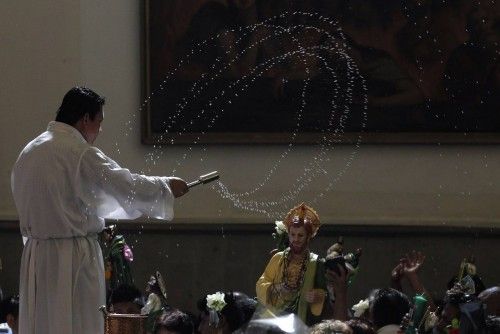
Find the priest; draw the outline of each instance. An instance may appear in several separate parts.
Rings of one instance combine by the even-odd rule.
[[[186,182],[177,177],[147,176],[133,173],[119,165],[93,145],[100,131],[104,116],[103,109],[104,99],[92,90],[84,87],[73,87],[64,97],[55,120],[49,123],[47,130],[31,141],[21,152],[12,170],[11,183],[15,203],[19,215],[21,234],[26,240],[21,261],[19,330],[21,334],[45,333],[58,334],[104,333],[103,317],[98,310],[99,306],[105,304],[105,288],[103,258],[96,235],[104,229],[104,219],[135,219],[142,215],[167,220],[173,219],[174,198],[184,195],[188,190]]]

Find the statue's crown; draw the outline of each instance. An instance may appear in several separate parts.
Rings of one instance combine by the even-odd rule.
[[[283,222],[287,228],[288,231],[292,225],[299,226],[305,225],[310,232],[310,236],[314,237],[319,229],[320,223],[319,217],[315,210],[304,203],[301,203],[295,207],[290,210],[286,216]]]

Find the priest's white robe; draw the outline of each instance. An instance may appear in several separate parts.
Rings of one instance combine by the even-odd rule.
[[[135,174],[121,167],[98,149],[88,144],[78,130],[69,125],[58,122],[50,122],[46,131],[32,141],[23,149],[14,166],[11,177],[12,191],[19,216],[21,233],[26,240],[21,261],[20,276],[20,295],[19,334],[57,334],[104,333],[103,315],[98,310],[99,306],[105,304],[104,268],[101,250],[96,235],[104,228],[104,218],[134,219],[142,215],[169,220],[173,218],[173,207],[174,197],[169,186],[169,177],[157,177]]]

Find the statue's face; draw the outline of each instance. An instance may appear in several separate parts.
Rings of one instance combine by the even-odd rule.
[[[308,234],[306,229],[303,225],[301,226],[296,226],[292,225],[289,230],[289,239],[290,247],[293,252],[297,254],[302,253],[308,246],[309,239]]]

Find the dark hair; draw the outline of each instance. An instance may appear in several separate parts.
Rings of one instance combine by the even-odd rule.
[[[17,319],[18,318],[19,310],[19,296],[17,295],[15,296],[11,296],[2,300],[0,303],[0,323],[3,323],[7,321],[7,315],[11,314],[12,315]]]
[[[239,308],[243,313],[243,324],[245,324],[249,322],[252,318],[257,306],[258,302],[254,299],[247,297],[246,298],[242,298],[237,300],[236,302]]]
[[[244,325],[249,319],[248,318],[249,311],[244,308],[249,305],[244,305],[239,300],[243,298],[238,293],[226,292],[224,298],[226,304],[220,312],[221,315],[223,315],[231,331],[232,332],[238,329]],[[207,306],[207,302],[206,298],[199,299],[197,304],[199,310],[208,314],[209,310]]]
[[[373,326],[368,320],[360,318],[353,318],[345,322],[352,330],[354,334],[375,334],[375,330],[374,330]]]
[[[410,309],[410,302],[408,297],[400,291],[390,288],[382,288],[375,292],[373,301],[371,307],[373,322],[376,328],[380,328],[390,324],[394,324],[399,325],[401,322],[404,316]]]
[[[65,123],[73,126],[88,113],[91,120],[94,120],[95,116],[102,110],[102,107],[105,103],[105,99],[90,89],[85,87],[73,87],[66,93],[60,106],[57,112],[56,121]]]
[[[132,285],[125,284],[121,284],[115,289],[111,293],[109,300],[109,304],[112,304],[126,302],[132,302],[142,306],[144,305],[142,298],[143,297],[141,291],[136,287]]]
[[[161,329],[166,329],[170,331],[174,331],[180,334],[192,334],[194,330],[194,324],[189,315],[185,313],[178,310],[172,310],[163,312],[156,322],[154,329],[154,333],[156,333]]]
[[[500,317],[496,316],[488,316],[486,320],[486,327],[485,332],[488,334],[500,334]]]

